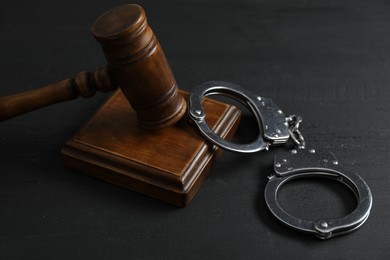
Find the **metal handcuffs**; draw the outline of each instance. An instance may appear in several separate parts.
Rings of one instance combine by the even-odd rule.
[[[326,239],[353,231],[360,227],[368,218],[372,204],[372,194],[366,182],[358,175],[343,168],[333,154],[318,152],[313,149],[305,149],[304,139],[299,130],[300,117],[296,116],[286,117],[271,99],[259,96],[232,83],[220,81],[209,81],[198,86],[192,90],[188,101],[190,118],[196,124],[204,138],[217,146],[227,150],[244,153],[251,153],[269,149],[269,146],[285,144],[290,138],[297,144],[297,148],[285,153],[276,155],[274,162],[274,174],[270,177],[265,189],[265,198],[267,206],[273,215],[284,224],[297,230],[313,234],[322,239]],[[357,207],[350,213],[344,217],[332,219],[323,219],[311,221],[299,219],[286,212],[278,203],[278,192],[281,186],[294,179],[305,177],[324,177],[333,179],[342,183],[352,190],[356,197]],[[255,116],[259,129],[259,133],[255,141],[248,144],[238,144],[226,141],[212,131],[205,120],[206,116],[202,104],[202,98],[211,95],[225,95],[237,100],[247,106]]]

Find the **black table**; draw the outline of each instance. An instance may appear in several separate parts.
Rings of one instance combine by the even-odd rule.
[[[192,204],[181,209],[118,187],[68,169],[63,164],[59,150],[68,138],[78,130],[108,96],[101,94],[90,100],[79,99],[47,108],[0,123],[0,259],[279,259],[283,258],[350,259],[384,259],[390,257],[389,182],[388,172],[390,157],[389,105],[390,89],[390,5],[385,1],[180,1],[163,1],[137,1],[146,11],[149,22],[164,49],[181,88],[188,90],[206,80],[222,80],[234,82],[263,96],[272,98],[286,113],[302,115],[304,121],[302,130],[310,147],[332,151],[344,165],[364,178],[372,190],[374,202],[370,217],[361,229],[351,234],[324,241],[288,229],[275,220],[266,207],[263,192],[272,168],[274,154],[284,148],[249,155],[226,152],[214,164],[209,175]],[[89,33],[90,25],[102,13],[123,1],[68,1],[6,1],[0,10],[0,95],[7,95],[49,84],[74,75],[79,71],[105,63],[100,47]],[[311,179],[289,184],[281,193],[280,201],[291,214],[309,218],[342,216],[354,208],[354,198],[340,183],[326,180]],[[256,134],[249,112],[244,112],[243,123],[237,134],[236,141],[250,140]]]

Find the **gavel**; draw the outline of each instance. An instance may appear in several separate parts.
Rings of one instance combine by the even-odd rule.
[[[87,98],[94,96],[97,91],[102,92],[112,91],[120,87],[130,104],[136,112],[139,125],[146,129],[156,129],[175,124],[186,113],[186,106],[184,98],[180,95],[176,81],[163,51],[155,35],[148,25],[144,10],[139,5],[127,4],[112,9],[101,15],[94,23],[92,27],[92,34],[101,45],[107,61],[107,65],[99,68],[92,72],[80,71],[74,79],[67,79],[38,89],[0,98],[0,122],[19,115],[53,104],[74,99],[80,96]]]

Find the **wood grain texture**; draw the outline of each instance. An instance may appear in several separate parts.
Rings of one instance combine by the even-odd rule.
[[[98,91],[103,93],[114,90],[118,87],[116,82],[111,75],[107,66],[98,68],[93,72],[82,71],[78,73],[75,79],[66,79],[50,85],[21,93],[3,97],[0,97],[0,121],[3,121],[19,115],[27,113],[43,107],[74,99],[80,96],[87,98],[93,97]]]
[[[195,127],[185,120],[179,124],[155,131],[146,131],[139,126],[135,112],[129,105],[121,91],[117,91],[98,111],[80,131],[72,137],[62,149],[65,163],[68,167],[167,202],[179,206],[186,206],[194,197],[205,177],[217,149],[205,141],[196,131]],[[207,120],[211,128],[218,134],[224,138],[231,138],[237,127],[239,120],[240,112],[233,106],[207,99],[203,102],[207,116]]]
[[[101,15],[95,22],[92,27],[92,33],[102,47],[111,70],[118,81],[124,94],[127,98],[137,114],[139,124],[144,128],[149,129],[156,129],[171,125],[177,122],[186,113],[186,105],[182,96],[178,93],[178,89],[176,81],[163,51],[156,37],[151,29],[148,25],[144,10],[138,5],[130,4],[126,4],[114,8]]]
[[[75,79],[68,79],[37,89],[5,97],[0,97],[0,122],[8,119],[37,109],[42,107],[77,98],[79,96],[89,98],[95,95],[97,91],[104,92],[111,91],[117,88],[119,83],[126,97],[137,112],[138,121],[141,126],[148,129],[161,128],[176,123],[186,113],[186,107],[184,99],[178,92],[178,88],[173,74],[163,51],[154,34],[147,23],[144,10],[138,5],[127,4],[111,9],[99,17],[92,26],[92,33],[102,46],[109,65],[102,68],[97,69],[92,73],[85,71],[80,72]]]
[[[271,98],[285,113],[295,113],[303,116],[302,131],[308,144],[318,149],[334,152],[344,166],[362,176],[373,192],[374,202],[370,218],[357,232],[326,241],[318,241],[315,237],[290,230],[273,219],[264,201],[264,187],[272,170],[273,156],[282,148],[274,148],[267,152],[248,155],[225,152],[212,165],[211,171],[190,206],[179,208],[82,174],[63,165],[59,149],[86,121],[106,98],[102,94],[87,100],[78,99],[46,108],[0,123],[0,255],[1,259],[96,259],[255,259],[389,259],[390,210],[389,175],[390,147],[390,65],[390,1],[380,0],[309,1],[305,0],[252,0],[242,1],[168,0],[162,1],[138,0],[148,15],[148,21],[162,46],[180,87],[187,90],[206,80],[223,80],[236,83],[262,96]],[[105,64],[101,49],[90,34],[90,28],[95,17],[124,1],[78,1],[21,0],[2,2],[0,13],[0,94],[6,95],[57,81],[95,64]],[[324,185],[333,192],[322,192],[321,185],[313,180],[310,185],[298,182],[287,188],[285,202],[294,213],[303,217],[342,214],[347,210],[344,187]],[[257,136],[256,125],[243,109],[243,117],[235,137],[236,142],[249,141]]]

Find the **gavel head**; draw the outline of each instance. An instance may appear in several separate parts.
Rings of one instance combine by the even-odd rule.
[[[99,17],[92,26],[92,33],[99,43],[101,44],[111,72],[120,86],[124,94],[137,114],[138,120],[141,127],[148,129],[152,129],[161,128],[176,123],[184,114],[186,110],[186,106],[184,98],[179,94],[177,85],[173,74],[161,47],[150,27],[148,26],[144,10],[139,5],[127,4],[115,8],[108,11]]]

